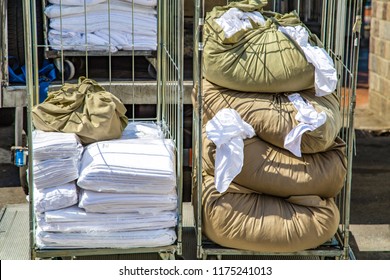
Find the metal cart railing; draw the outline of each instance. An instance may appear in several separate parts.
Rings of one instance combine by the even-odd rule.
[[[183,1],[158,1],[156,8],[157,27],[156,40],[156,50],[152,51],[138,50],[134,45],[125,51],[118,51],[114,53],[108,50],[99,51],[93,50],[94,45],[86,39],[83,44],[84,50],[69,50],[63,39],[54,51],[48,40],[49,24],[46,18],[44,22],[44,44],[38,43],[36,31],[37,27],[35,2],[40,0],[34,1],[24,1],[24,17],[25,27],[27,94],[28,120],[28,132],[30,136],[34,128],[31,117],[31,110],[39,101],[39,89],[38,52],[43,49],[47,59],[54,59],[59,71],[59,78],[50,85],[49,90],[58,88],[66,82],[70,83],[69,68],[65,71],[67,67],[72,67],[68,61],[70,57],[82,58],[84,64],[78,75],[94,79],[100,83],[106,90],[114,94],[127,106],[129,121],[151,121],[159,124],[166,138],[172,140],[175,144],[175,155],[176,187],[178,199],[177,211],[176,242],[170,246],[146,248],[132,248],[114,249],[110,248],[66,249],[41,249],[36,246],[36,219],[34,210],[33,187],[30,191],[30,232],[31,258],[80,258],[85,257],[98,258],[111,258],[115,255],[126,255],[130,258],[145,258],[145,254],[151,254],[164,259],[173,259],[182,253],[182,147],[183,121],[182,117],[183,105]],[[154,59],[153,64],[155,79],[151,81],[146,81],[141,77],[137,77],[139,63],[136,59],[140,56],[147,56]],[[30,138],[27,145],[29,153],[28,160],[29,167],[28,178],[30,185],[34,180],[34,174],[32,168],[34,146]],[[135,29],[134,20],[134,2],[128,1],[132,11],[128,21]],[[103,2],[107,6],[106,17],[110,18],[111,0]],[[89,11],[84,1],[79,2],[84,5],[83,16],[87,19]],[[115,69],[118,61],[114,62],[114,57],[119,57],[121,69]],[[104,62],[94,63],[94,59],[104,58]],[[108,32],[114,31],[111,27],[108,19]],[[109,44],[103,47],[110,47],[112,43],[109,38]],[[58,1],[62,12],[62,1]],[[49,4],[43,0],[43,7]],[[140,108],[140,104],[148,106]],[[98,67],[99,73],[94,72]],[[86,24],[85,31],[89,28]],[[130,40],[134,43],[134,37]]]
[[[202,103],[203,57],[203,31],[206,13],[204,1],[198,0],[195,4],[194,29],[194,90],[196,91],[197,105],[193,113],[193,186],[195,186],[197,199],[194,203],[195,220],[194,225],[197,237],[197,257],[205,259],[210,258],[236,257],[283,258],[314,258],[355,259],[349,244],[350,233],[349,229],[352,171],[352,160],[354,153],[354,114],[356,99],[356,87],[362,7],[362,1],[342,1],[334,0],[312,1],[268,1],[268,8],[281,13],[289,12],[295,9],[299,14],[301,19],[307,26],[320,27],[320,37],[325,49],[334,61],[338,76],[337,94],[340,98],[340,108],[343,115],[343,124],[339,136],[347,143],[347,174],[342,191],[336,198],[341,217],[338,229],[332,240],[314,249],[289,253],[265,252],[257,252],[227,248],[214,243],[204,236],[202,232],[202,132],[202,124],[203,107]],[[238,1],[225,1],[229,3]]]

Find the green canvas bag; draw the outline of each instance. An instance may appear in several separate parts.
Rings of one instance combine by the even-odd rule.
[[[223,87],[240,91],[253,92],[293,92],[314,87],[314,66],[308,62],[300,46],[292,39],[278,30],[278,26],[304,26],[308,31],[311,45],[322,45],[318,39],[300,20],[296,12],[281,14],[262,10],[267,1],[252,1],[233,2],[229,5],[216,7],[206,15],[203,42],[204,40],[204,77],[208,80]],[[226,39],[224,29],[215,21],[231,8],[238,8],[244,11],[260,11],[266,20],[264,26],[251,22],[253,29],[238,32],[231,37]]]

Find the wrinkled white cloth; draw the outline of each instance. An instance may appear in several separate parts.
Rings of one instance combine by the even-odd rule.
[[[135,33],[120,31],[110,30],[106,29],[102,29],[94,32],[95,35],[108,42],[111,42],[117,49],[122,50],[132,50],[133,48],[136,50],[157,50],[157,36],[154,34],[144,35]]]
[[[128,124],[123,131],[120,139],[163,139],[164,135],[162,131],[161,126],[154,122],[142,121],[129,121]]]
[[[279,31],[289,36],[299,44],[303,51],[309,63],[313,64],[315,68],[315,82],[316,96],[322,96],[330,94],[334,92],[336,88],[337,84],[337,72],[334,66],[333,60],[324,49],[317,46],[311,46],[309,43],[309,35],[307,31],[304,27],[300,26],[294,26],[296,27],[289,26],[283,27],[279,27]]]
[[[77,188],[74,181],[60,186],[47,188],[43,189],[34,189],[34,204],[36,212],[42,213],[43,212],[61,209],[74,205],[78,203],[78,195]]]
[[[244,12],[236,8],[232,8],[227,11],[219,18],[215,20],[217,23],[223,30],[227,39],[235,35],[237,32],[249,30],[254,28],[252,22],[258,25],[265,25],[265,20],[261,13],[257,11],[249,12]]]
[[[298,125],[291,130],[285,138],[284,147],[298,157],[302,157],[301,150],[301,141],[303,133],[307,131],[312,131],[324,124],[327,118],[326,113],[322,112],[318,113],[311,104],[306,101],[297,93],[288,95],[289,99],[297,110],[298,111],[295,118],[299,123]]]
[[[243,155],[244,144],[243,140],[255,136],[255,132],[252,126],[241,119],[240,115],[235,110],[226,108],[217,112],[217,114],[210,120],[206,123],[206,134],[208,139],[214,142],[216,146],[215,173],[215,188],[221,193],[225,192],[233,180],[241,171],[243,165],[244,153]]]

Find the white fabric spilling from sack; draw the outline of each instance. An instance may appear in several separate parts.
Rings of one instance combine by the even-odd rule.
[[[252,126],[241,119],[240,115],[234,109],[221,109],[206,125],[206,130],[207,138],[214,142],[216,146],[215,173],[215,185],[217,190],[221,193],[226,191],[236,175],[240,173],[243,163],[243,157],[244,139],[253,137],[255,132]]]
[[[58,232],[58,233],[43,231],[38,227],[36,239],[37,246],[42,249],[71,248],[129,248],[150,247],[167,246],[173,244],[177,238],[174,229],[170,228],[171,229],[148,230],[116,232],[70,233],[66,233]]]
[[[33,156],[34,160],[45,160],[55,158],[67,158],[71,157],[75,158],[79,158],[82,154],[83,148],[76,134],[72,133],[50,132],[46,132],[38,130],[34,130],[32,133],[33,149]]]
[[[295,117],[299,124],[290,131],[286,136],[284,144],[284,147],[298,157],[301,157],[301,141],[303,133],[307,131],[312,131],[324,124],[326,121],[327,117],[325,112],[318,113],[311,104],[306,101],[297,93],[288,95],[289,99],[297,110],[298,111]]]
[[[176,183],[175,161],[174,144],[172,140],[166,139],[126,139],[124,140],[115,140],[98,142],[88,145],[85,149],[81,162],[80,175],[77,183],[79,187],[90,190],[104,192],[140,193],[161,194],[166,194],[171,192],[175,189]]]
[[[296,41],[302,49],[309,63],[313,64],[315,68],[315,82],[316,96],[322,96],[333,93],[335,91],[337,84],[337,72],[334,66],[332,59],[324,49],[317,46],[311,46],[308,39],[309,35],[307,31],[304,27],[300,26],[294,26],[296,27],[288,26],[284,27],[280,26],[278,30],[285,34],[286,34]]]
[[[60,186],[47,188],[43,189],[36,189],[34,192],[34,201],[35,211],[40,213],[48,211],[62,209],[74,205],[78,203],[78,195],[77,188],[74,181]]]
[[[146,213],[158,213],[164,211],[171,211],[177,209],[177,194],[173,193],[164,195],[154,194],[136,194],[114,193],[109,193],[97,192],[86,190],[81,190],[81,194],[79,198],[79,207],[84,209],[88,212],[109,213],[126,213],[131,212],[143,214]]]
[[[64,1],[52,4],[45,8],[45,13],[49,20],[49,27],[48,38],[51,48],[58,50],[70,50],[83,51],[88,50],[117,52],[119,50],[157,50],[157,13],[155,5],[157,1],[135,1],[134,4],[129,1],[110,0],[112,1],[88,1],[84,7],[84,1]]]
[[[231,8],[226,12],[219,18],[215,20],[220,26],[223,30],[226,38],[230,38],[240,31],[244,31],[253,29],[254,27],[251,22],[252,21],[258,25],[265,25],[265,20],[261,13],[257,11],[249,12],[244,12],[236,8]]]
[[[137,230],[152,230],[172,227],[176,226],[177,217],[175,212],[171,211],[167,211],[156,214],[146,214],[142,215],[138,213],[120,213],[116,214],[96,213],[89,213],[78,207],[74,206],[58,210],[45,212],[38,217],[38,224],[42,230],[53,232],[93,232],[102,231],[111,232]]]

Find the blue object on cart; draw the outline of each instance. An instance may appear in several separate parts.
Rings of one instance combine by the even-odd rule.
[[[39,70],[39,103],[43,102],[47,98],[48,88],[51,82],[56,79],[56,68],[54,64],[46,60],[45,59],[42,66]],[[25,67],[24,65],[20,67],[16,61],[9,67],[9,78],[10,82],[26,84],[26,78]]]

